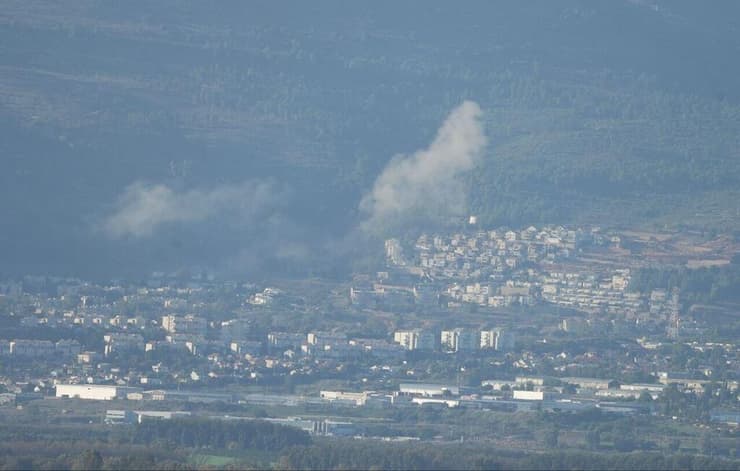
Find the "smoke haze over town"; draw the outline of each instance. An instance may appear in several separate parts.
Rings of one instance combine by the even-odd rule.
[[[0,14],[0,469],[740,469],[740,47],[740,2],[671,0],[533,1],[218,2],[174,1],[125,2],[6,0]]]

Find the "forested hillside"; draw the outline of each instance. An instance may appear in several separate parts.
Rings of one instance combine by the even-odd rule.
[[[571,223],[594,222],[603,225],[695,226],[737,230],[740,174],[740,35],[733,20],[740,12],[737,2],[690,3],[676,2],[467,2],[461,6],[440,2],[374,2],[370,5],[343,2],[251,3],[154,2],[143,4],[36,1],[5,2],[0,13],[0,187],[0,243],[3,272],[29,271],[92,275],[135,273],[197,265],[240,272],[262,268],[311,267],[360,223],[359,203],[392,156],[426,147],[449,112],[466,99],[481,106],[488,144],[478,167],[467,180],[469,210],[487,224]],[[119,235],[106,232],[104,222],[136,184],[150,190],[165,188],[189,201],[206,194],[220,212],[178,218],[154,233]],[[256,208],[224,208],[221,187],[248,200],[263,198]]]

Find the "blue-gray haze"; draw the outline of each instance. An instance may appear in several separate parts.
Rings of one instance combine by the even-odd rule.
[[[40,273],[109,277],[143,275],[151,271],[198,267],[228,273],[341,273],[345,257],[332,261],[336,251],[354,251],[367,240],[359,233],[370,225],[382,235],[386,222],[395,233],[445,223],[465,213],[478,213],[485,224],[526,224],[539,222],[676,223],[735,229],[740,173],[740,31],[738,2],[621,1],[473,2],[41,2],[24,0],[2,2],[0,21],[0,274]],[[475,109],[466,123],[475,142],[463,145],[462,166],[418,180],[408,168],[415,157],[431,151],[446,122],[465,102]],[[428,189],[426,208],[403,203],[392,222],[381,216],[382,189],[407,187]],[[434,191],[452,191],[453,201]]]

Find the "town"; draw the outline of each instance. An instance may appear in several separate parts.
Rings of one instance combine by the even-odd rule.
[[[684,291],[679,281],[661,284],[646,275],[664,267],[720,275],[737,267],[738,243],[728,236],[684,232],[662,233],[604,230],[597,227],[536,227],[482,230],[473,216],[464,231],[447,234],[421,234],[413,240],[386,239],[381,271],[355,274],[351,280],[245,282],[219,279],[207,273],[157,273],[138,283],[120,281],[98,284],[75,279],[29,276],[0,283],[0,390],[0,414],[9,420],[35,408],[63,422],[79,415],[104,426],[193,415],[227,418],[250,413],[315,434],[391,439],[450,440],[483,436],[524,449],[536,439],[513,428],[508,435],[460,425],[452,415],[470,409],[498,414],[595,413],[627,417],[651,416],[693,425],[699,434],[709,424],[736,438],[740,421],[740,349],[737,343],[737,321],[720,324],[738,309],[732,298],[721,298],[722,286],[708,287],[708,294]],[[398,415],[413,410],[445,410],[454,426],[440,423],[414,429]],[[575,439],[562,430],[553,438],[568,446],[586,446],[586,437]],[[723,454],[737,450],[730,439],[713,442]],[[683,447],[694,446],[689,434]],[[667,434],[662,441],[677,446]]]

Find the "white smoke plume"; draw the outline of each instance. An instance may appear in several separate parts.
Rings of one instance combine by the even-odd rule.
[[[465,101],[451,112],[439,130],[430,146],[411,155],[401,155],[394,157],[375,181],[372,191],[363,197],[359,208],[367,215],[361,228],[371,231],[381,228],[400,224],[409,219],[437,222],[456,216],[463,216],[466,203],[466,191],[461,178],[475,167],[487,143],[481,120],[482,112],[478,104],[472,101]]]
[[[137,182],[128,186],[118,200],[115,211],[103,221],[102,228],[111,238],[120,238],[129,236],[140,238],[151,236],[164,225],[202,222],[214,216],[232,217],[236,223],[245,224],[253,221],[257,216],[270,210],[281,197],[269,182],[247,181],[237,185],[224,185],[209,189],[193,189],[185,191],[177,191],[164,184],[148,184]]]

